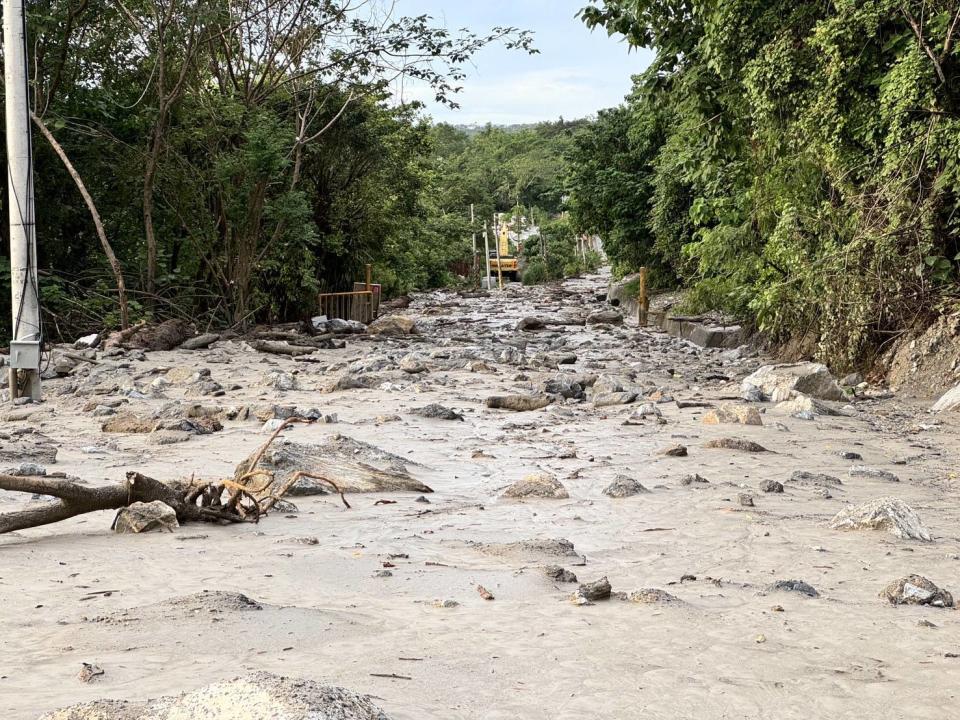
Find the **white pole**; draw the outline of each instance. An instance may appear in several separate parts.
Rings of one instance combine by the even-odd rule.
[[[490,263],[489,242],[489,238],[487,229],[485,225],[483,234],[484,234],[485,259],[486,277],[486,289],[490,290],[491,274]]]
[[[471,202],[470,209],[470,221],[472,233],[473,251],[472,260],[473,276],[470,281],[476,277],[478,269],[477,254],[477,237],[475,227],[474,204]]]
[[[42,340],[36,266],[36,244],[34,220],[34,193],[27,78],[26,27],[24,12],[24,0],[3,0],[3,35],[6,135],[8,165],[9,221],[13,325],[12,340]],[[35,367],[19,369],[20,383],[18,388],[16,370],[11,370],[10,395],[13,400],[20,394],[40,400],[39,352]]]

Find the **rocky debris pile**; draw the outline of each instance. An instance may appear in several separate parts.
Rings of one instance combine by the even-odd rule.
[[[779,403],[793,399],[795,393],[822,400],[840,401],[845,398],[843,391],[825,366],[817,363],[796,363],[792,364],[770,365],[764,366],[743,380],[741,388],[744,398],[752,400],[769,400]]]
[[[570,496],[562,483],[555,477],[547,473],[535,473],[527,476],[511,485],[502,492],[501,497],[511,499],[537,498],[554,499],[566,499]]]
[[[289,720],[389,720],[388,716],[367,697],[335,686],[323,685],[311,680],[288,678],[265,672],[257,672],[241,678],[215,683],[198,690],[177,696],[163,697],[144,703],[107,700],[81,704],[43,715],[39,720],[184,720],[188,718],[210,720],[237,720],[240,716],[254,720],[282,719]]]
[[[931,542],[933,538],[929,530],[924,527],[919,516],[908,504],[896,497],[884,497],[842,510],[830,521],[830,528],[840,530],[882,530],[902,539],[912,539]]]
[[[954,600],[951,593],[939,587],[923,576],[912,574],[891,583],[881,591],[880,597],[895,605],[909,604],[918,605],[927,605],[944,608],[954,608]]]
[[[661,589],[655,588],[643,588],[629,593],[623,599],[630,602],[638,604],[681,604],[684,602],[679,598]]]
[[[160,501],[153,501],[148,503],[136,502],[120,510],[117,514],[114,524],[114,531],[119,534],[135,534],[156,531],[163,531],[174,532],[179,526],[175,510],[168,505]]]

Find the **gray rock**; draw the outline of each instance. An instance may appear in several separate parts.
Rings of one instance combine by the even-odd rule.
[[[954,607],[954,600],[951,593],[938,587],[931,581],[925,577],[913,574],[902,578],[891,583],[881,591],[880,596],[892,604],[898,605],[902,604],[927,605],[944,608]]]
[[[751,387],[758,388],[766,399],[776,402],[782,402],[792,399],[794,391],[818,399],[840,401],[846,397],[826,366],[816,363],[796,363],[794,364],[770,365],[762,367],[743,381],[741,388],[746,393]]]
[[[567,399],[582,399],[586,396],[583,388],[579,383],[563,378],[555,378],[544,383],[544,392],[549,395],[558,395]]]
[[[487,398],[485,402],[487,408],[508,410],[518,412],[528,412],[541,409],[549,405],[553,402],[552,398],[546,395],[507,395],[505,396],[492,396]]]
[[[115,532],[119,534],[131,534],[162,530],[173,532],[179,525],[175,511],[168,505],[160,501],[153,501],[149,503],[137,502],[119,510],[114,525]]]
[[[762,492],[769,493],[784,493],[784,487],[780,482],[770,479],[768,479],[761,482],[759,488]]]
[[[607,407],[630,404],[636,400],[638,395],[634,392],[609,392],[611,393],[594,394],[593,403],[594,407],[598,408]]]
[[[630,602],[638,604],[678,604],[684,602],[675,596],[667,592],[657,588],[644,588],[630,593],[625,599]]]
[[[651,492],[637,480],[624,475],[618,475],[611,484],[602,491],[604,495],[613,498],[624,498]]]
[[[840,530],[883,530],[901,539],[913,539],[929,542],[933,539],[929,530],[925,528],[916,512],[902,500],[892,497],[885,497],[847,508],[839,512],[830,522],[830,528]]]
[[[885,470],[873,468],[865,466],[854,466],[849,469],[848,473],[851,477],[868,478],[881,480],[889,482],[899,482],[899,477],[893,473]]]
[[[399,366],[402,371],[411,374],[419,374],[428,372],[429,368],[427,364],[427,358],[417,353],[411,353],[404,356],[400,361]]]
[[[738,501],[741,506],[748,507],[755,507],[753,496],[745,493],[739,493],[738,496]]]
[[[558,565],[549,565],[544,568],[544,573],[548,578],[557,582],[566,583],[577,583],[577,576],[572,572]]]
[[[606,576],[595,582],[581,584],[574,595],[574,600],[586,603],[609,599],[611,595],[612,588]]]
[[[960,410],[960,384],[947,392],[931,407],[932,411],[936,413]]]
[[[412,410],[411,414],[426,418],[454,421],[464,421],[463,415],[450,408],[440,404],[434,403],[423,407]]]
[[[767,587],[767,592],[773,592],[780,591],[798,593],[810,597],[819,597],[818,591],[812,586],[805,582],[798,580],[779,580]]]
[[[680,481],[681,486],[692,486],[709,484],[709,481],[698,474],[691,474],[684,476]]]
[[[799,470],[793,472],[790,478],[790,482],[806,486],[817,486],[822,487],[839,486],[843,484],[839,478],[821,473],[812,473],[807,471]]]
[[[587,318],[586,325],[622,325],[624,321],[623,314],[615,310],[602,310],[590,314]]]

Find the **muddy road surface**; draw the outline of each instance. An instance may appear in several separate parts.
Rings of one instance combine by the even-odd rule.
[[[58,707],[100,698],[141,699],[180,692],[256,670],[319,680],[368,694],[394,719],[767,718],[945,718],[960,708],[960,614],[919,579],[887,587],[914,574],[956,594],[960,589],[957,421],[868,388],[859,398],[818,403],[812,410],[742,396],[741,380],[769,361],[742,351],[705,350],[634,324],[601,324],[606,277],[472,296],[447,292],[419,296],[401,314],[416,321],[419,335],[347,335],[345,349],[318,350],[304,360],[259,352],[237,339],[195,351],[102,353],[45,385],[46,403],[9,410],[0,428],[0,470],[32,463],[100,486],[136,469],[158,479],[233,477],[236,465],[265,441],[271,421],[298,412],[321,420],[285,430],[275,448],[338,461],[351,488],[381,481],[388,491],[346,494],[352,510],[317,486],[303,488],[257,525],[183,525],[173,533],[111,533],[112,512],[101,512],[0,537],[0,717],[31,718]],[[0,492],[0,513],[45,500]],[[875,530],[864,526],[857,507],[873,501]],[[83,662],[104,670],[81,681]]]

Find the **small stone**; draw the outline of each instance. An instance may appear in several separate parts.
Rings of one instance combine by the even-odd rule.
[[[780,591],[798,593],[810,597],[819,597],[818,591],[812,586],[805,582],[798,580],[781,580],[774,583],[767,588],[767,592],[775,592]]]
[[[858,466],[852,466],[847,473],[852,477],[856,477],[876,479],[891,482],[900,482],[899,477],[893,473],[885,470],[860,465]]]
[[[426,418],[453,421],[464,421],[463,415],[452,409],[438,403],[434,403],[423,407],[412,410],[410,414]]]
[[[625,475],[618,475],[611,484],[603,490],[603,494],[612,498],[624,498],[633,496],[644,493],[651,492],[638,481]]]
[[[611,595],[612,589],[607,577],[604,577],[599,580],[589,583],[581,584],[575,594],[573,598],[592,602],[609,599]]]
[[[759,488],[762,492],[771,493],[784,493],[784,486],[780,482],[770,479],[761,482]]]
[[[414,501],[415,502],[423,504],[431,504],[431,501],[424,496],[422,495],[417,497]]]
[[[757,443],[739,438],[722,438],[708,442],[705,447],[713,449],[722,449],[742,451],[754,453],[765,452],[769,451]]]
[[[532,498],[561,499],[567,499],[569,495],[566,489],[558,479],[548,473],[530,474],[510,486],[502,493],[501,497],[513,499]]]
[[[429,368],[427,364],[427,359],[421,355],[416,353],[410,353],[402,358],[399,364],[399,368],[403,371],[409,374],[420,374],[428,372]]]
[[[77,678],[80,682],[89,683],[93,681],[97,678],[102,676],[106,673],[100,666],[92,663],[83,662],[81,669],[78,674]]]
[[[708,411],[703,417],[702,423],[710,425],[727,424],[738,424],[755,426],[759,426],[763,425],[761,416],[757,408],[746,405],[724,405]]]
[[[757,636],[756,635],[755,642],[758,644],[762,644],[766,642],[767,640],[766,636],[762,634],[761,634]]]
[[[662,455],[670,457],[688,457],[688,448],[679,444],[663,449],[661,452]]]
[[[755,507],[754,499],[751,495],[743,493],[739,493],[738,496],[738,501],[741,506],[748,507]]]
[[[709,481],[698,474],[691,474],[684,476],[680,481],[681,486],[692,486],[709,484]]]
[[[457,601],[452,599],[445,599],[443,600],[436,600],[433,605],[438,608],[446,609],[455,608],[461,604]]]
[[[375,577],[382,578],[392,577],[393,573],[387,569],[382,569],[375,572]]]
[[[840,451],[837,453],[840,458],[847,460],[858,461],[863,459],[860,453],[852,451]]]
[[[558,565],[549,565],[544,568],[544,572],[547,577],[557,582],[566,583],[577,583],[577,576],[572,572]]]
[[[397,336],[404,335],[417,334],[418,330],[415,319],[397,315],[391,315],[378,318],[369,325],[368,330],[370,334],[375,335]]]

